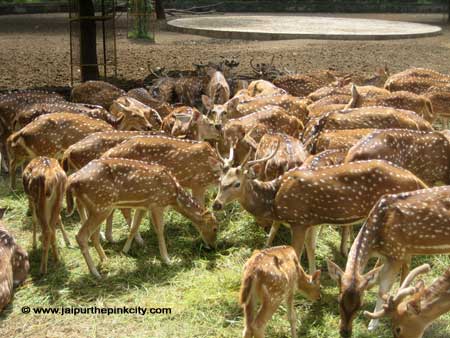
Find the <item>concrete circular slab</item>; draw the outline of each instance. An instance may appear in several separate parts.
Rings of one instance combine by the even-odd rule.
[[[394,21],[369,19],[359,19],[336,17],[304,16],[293,16],[245,15],[243,16],[212,16],[176,19],[168,23],[168,29],[184,33],[196,34],[219,38],[263,40],[308,39],[364,40],[378,40],[412,38],[439,35],[441,31],[441,27],[424,24]]]

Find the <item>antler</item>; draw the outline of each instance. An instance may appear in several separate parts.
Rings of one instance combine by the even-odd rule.
[[[269,155],[263,158],[255,160],[250,161],[245,164],[249,167],[255,165],[255,164],[268,161],[273,158],[276,154],[280,146],[280,142],[278,140],[275,150]]]
[[[430,265],[428,264],[424,264],[412,270],[405,279],[400,288],[401,289],[403,289],[409,286],[416,277],[421,274],[428,273],[431,269]]]
[[[259,66],[259,69],[253,65],[253,59],[254,61],[253,57],[250,61],[250,65],[254,72],[259,75],[263,75],[262,70],[261,72],[261,68],[258,63],[257,66]]]
[[[226,159],[222,157],[218,148],[218,144],[216,142],[216,150],[219,158],[224,165],[225,166],[229,165],[233,162],[234,158],[234,149],[233,145],[230,146],[229,157],[230,158]]]

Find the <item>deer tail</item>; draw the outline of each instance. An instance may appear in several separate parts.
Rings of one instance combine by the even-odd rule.
[[[254,276],[254,275],[249,274],[244,277],[240,292],[240,304],[243,305],[248,303],[250,299],[252,291]]]

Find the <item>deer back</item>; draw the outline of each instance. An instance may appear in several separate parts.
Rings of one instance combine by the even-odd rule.
[[[320,133],[317,138],[312,140],[311,143],[307,143],[307,148],[311,154],[317,154],[327,150],[332,150],[339,149],[347,151],[359,141],[364,137],[376,130],[377,129],[345,129],[341,130],[326,130]]]
[[[303,168],[312,169],[329,166],[341,164],[343,163],[347,154],[347,149],[342,149],[338,148],[334,149],[325,150],[314,155],[310,155],[303,163],[301,167]]]
[[[126,93],[119,88],[107,82],[101,81],[87,81],[77,85],[72,89],[71,96],[72,101],[78,103],[83,103],[95,105],[99,105],[106,109],[109,109],[114,100],[121,96],[122,96]]]

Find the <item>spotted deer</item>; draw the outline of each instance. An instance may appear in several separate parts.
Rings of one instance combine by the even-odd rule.
[[[341,130],[325,130],[321,132],[318,136],[311,139],[305,142],[305,148],[312,154],[318,154],[323,152],[327,150],[334,150],[338,149],[343,150],[348,150],[363,138],[371,133],[377,129],[343,129]]]
[[[450,142],[444,135],[439,132],[433,131],[418,131],[402,129],[387,129],[385,130],[377,130],[363,138],[348,151],[345,162],[349,162],[374,159],[381,159],[389,161],[409,170],[422,180],[428,185],[442,184],[446,185],[450,185]]]
[[[10,302],[13,296],[13,289],[24,282],[28,274],[30,266],[29,261],[28,254],[15,240],[11,233],[0,222],[0,314]],[[0,209],[0,218],[2,218],[5,211],[5,209]]]
[[[433,281],[431,285],[427,287],[421,279],[414,287],[410,285],[419,274],[428,273],[432,269],[427,263],[411,271],[399,289],[395,296],[384,296],[385,303],[382,309],[376,313],[364,312],[365,316],[372,319],[379,319],[383,317],[387,317],[391,319],[393,336],[396,338],[422,338],[425,331],[437,318],[450,311],[450,269],[447,269],[442,276]]]
[[[350,99],[352,95],[352,83],[348,83],[344,85],[336,85],[323,87],[311,93],[307,96],[311,101],[316,102],[326,99],[328,103],[338,103],[341,101],[336,101],[340,96],[344,96],[348,99]],[[369,98],[380,97],[386,96],[390,94],[389,90],[370,85],[365,85],[363,86],[358,86],[358,91],[361,96],[365,98]]]
[[[148,106],[133,98],[125,96],[123,96],[113,101],[110,107],[110,111],[115,117],[121,121],[117,128],[117,129],[121,130],[140,131],[159,130],[162,124],[162,120],[158,112]]]
[[[315,301],[320,298],[320,271],[316,271],[312,276],[305,273],[300,264],[294,249],[288,246],[280,246],[262,250],[255,250],[250,258],[245,265],[242,280],[240,295],[240,303],[244,311],[245,328],[243,334],[243,338],[263,338],[265,335],[265,329],[267,324],[282,302],[286,301],[288,317],[290,324],[292,338],[297,337],[296,322],[296,317],[294,305],[294,294],[298,290],[310,300]],[[259,300],[261,304],[260,309],[256,313],[256,307]]]
[[[325,150],[316,154],[308,156],[301,166],[303,168],[313,169],[321,167],[336,165],[343,163],[347,154],[348,150],[345,148],[339,148],[333,149]]]
[[[426,255],[450,252],[450,206],[449,202],[450,192],[450,187],[447,186],[395,194],[385,195],[376,203],[360,231],[351,248],[345,271],[341,270],[335,263],[328,261],[328,269],[331,277],[339,283],[340,334],[344,337],[352,336],[352,323],[362,305],[365,291],[379,280],[380,285],[375,313],[381,310],[384,302],[382,297],[389,292],[402,266],[408,266],[413,255]],[[363,274],[369,258],[374,255],[381,256],[384,261],[383,265]],[[373,319],[368,327],[371,331],[378,325],[378,319]]]
[[[426,91],[431,87],[436,86],[450,84],[450,75],[444,74],[430,69],[418,68],[411,68],[402,72],[394,74],[387,79],[384,85],[385,88],[392,92],[399,91],[409,91],[417,94],[421,94]]]
[[[306,232],[310,231],[306,242],[310,271],[315,271],[315,235],[317,225],[328,224],[348,225],[365,218],[376,201],[384,194],[405,191],[411,191],[427,187],[424,183],[410,172],[384,161],[373,160],[326,167],[313,170],[298,168],[292,169],[277,179],[267,182],[262,182],[252,177],[251,166],[259,161],[248,161],[236,167],[232,167],[223,174],[220,180],[219,190],[213,205],[214,210],[222,210],[226,204],[236,200],[241,204],[244,209],[259,219],[290,225],[292,234],[292,243],[297,253],[301,253],[304,245]]]
[[[59,159],[68,147],[89,135],[95,132],[106,131],[114,131],[113,127],[104,121],[93,119],[83,115],[64,113],[55,113],[41,116],[20,130],[11,135],[7,141],[7,148],[10,159],[9,163],[11,186],[15,188],[15,179],[16,167],[21,164],[38,156],[46,156]]]
[[[32,160],[23,171],[23,183],[24,191],[28,198],[33,220],[33,248],[36,248],[36,229],[39,224],[42,234],[42,250],[40,270],[41,274],[47,274],[48,253],[51,244],[53,256],[56,263],[59,259],[56,238],[56,229],[59,224],[66,245],[70,247],[70,242],[67,234],[64,228],[60,215],[67,181],[67,177],[57,160],[44,157],[37,157]]]
[[[15,92],[10,92],[0,95],[0,148],[2,159],[1,158],[2,165],[5,171],[8,171],[8,163],[9,161],[6,146],[6,140],[14,132],[13,124],[17,114],[28,106],[35,103],[44,102],[50,103],[51,102],[65,102],[64,98],[58,94],[45,91],[13,91]]]
[[[121,96],[125,95],[125,92],[121,89],[107,82],[101,81],[87,81],[74,86],[71,92],[71,101],[78,103],[82,103],[95,105],[99,105],[108,110],[113,102],[115,100]]]
[[[128,91],[126,95],[127,96],[137,100],[142,103],[151,108],[157,111],[157,112],[162,119],[171,113],[172,109],[173,109],[171,105],[166,102],[158,100],[152,97],[149,93],[145,88],[135,88]]]
[[[206,88],[206,94],[202,95],[202,102],[207,112],[211,111],[215,104],[223,104],[227,102],[230,98],[230,89],[229,85],[222,72],[215,70],[211,70],[209,74],[210,80]]]
[[[246,90],[247,93],[252,97],[275,96],[273,95],[283,95],[287,94],[287,92],[268,81],[264,80],[257,80],[251,82]]]
[[[101,278],[89,253],[88,242],[90,237],[102,262],[106,257],[99,239],[100,224],[109,216],[114,208],[130,208],[137,209],[133,221],[133,225],[123,251],[127,252],[145,214],[149,210],[152,216],[153,223],[158,239],[161,257],[165,263],[170,263],[164,237],[164,226],[163,217],[165,209],[170,206],[186,217],[192,220],[206,245],[214,246],[216,240],[218,227],[217,222],[213,214],[199,205],[181,186],[176,179],[167,168],[156,164],[148,164],[144,162],[126,159],[117,159],[105,158],[92,161],[80,170],[69,177],[67,191],[67,203],[69,213],[73,211],[75,199],[80,215],[86,215],[81,228],[76,236],[77,241],[91,273],[97,278]]]
[[[207,140],[217,140],[221,138],[221,125],[214,124],[208,117],[202,114],[195,108],[186,106],[182,106],[174,109],[163,121],[160,129],[165,132],[165,133],[174,137],[200,141]]]
[[[116,117],[100,106],[67,102],[40,102],[28,106],[23,109],[17,114],[13,123],[13,130],[19,130],[40,116],[43,115],[55,113],[64,113],[81,114],[93,118],[103,120],[118,129],[120,121]]]

